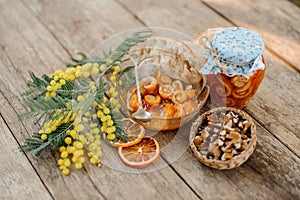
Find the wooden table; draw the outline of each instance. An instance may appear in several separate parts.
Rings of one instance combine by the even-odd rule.
[[[109,0],[90,1],[76,0],[53,1],[39,0],[1,0],[0,5],[0,31],[1,35],[0,64],[0,147],[0,199],[204,199],[300,199],[300,45],[300,9],[289,1],[283,0],[225,0],[193,0],[179,1],[163,0],[159,1]],[[57,155],[47,154],[38,159],[29,154],[19,152],[18,147],[38,128],[31,122],[20,122],[17,115],[26,111],[20,99],[20,92],[27,88],[26,83],[29,79],[28,70],[33,71],[40,75],[44,73],[50,74],[56,69],[63,68],[71,56],[79,51],[87,53],[99,43],[113,34],[134,28],[152,26],[169,28],[182,32],[192,37],[209,28],[218,27],[243,26],[261,34],[266,44],[265,58],[267,65],[266,75],[257,93],[244,110],[254,118],[257,126],[258,142],[256,150],[247,162],[237,169],[222,171],[211,169],[199,163],[188,148],[175,162],[169,163],[162,169],[149,173],[128,173],[116,170],[104,165],[100,168],[88,165],[82,170],[73,171],[69,176],[62,175],[56,163]],[[161,162],[169,162],[161,155]]]

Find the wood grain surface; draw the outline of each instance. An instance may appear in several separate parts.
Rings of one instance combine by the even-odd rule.
[[[300,199],[300,134],[300,76],[300,54],[299,8],[285,0],[263,1],[232,1],[210,0],[204,1],[196,0],[176,1],[166,0],[158,1],[112,0],[90,1],[76,0],[54,1],[40,0],[1,0],[0,5],[0,70],[0,145],[2,146],[0,154],[0,199]],[[264,80],[256,94],[245,109],[256,121],[258,140],[257,148],[249,160],[239,168],[227,171],[218,171],[207,167],[198,162],[188,147],[188,137],[191,123],[182,127],[179,142],[169,147],[175,152],[183,149],[182,154],[176,160],[163,152],[157,164],[164,166],[158,170],[146,173],[131,173],[118,170],[104,163],[101,169],[87,164],[82,170],[75,170],[68,176],[62,175],[56,163],[58,156],[56,151],[51,151],[38,158],[19,152],[18,148],[31,133],[39,128],[30,121],[20,122],[17,115],[26,111],[19,94],[27,88],[26,82],[29,78],[28,71],[33,71],[39,75],[52,73],[55,69],[64,68],[70,57],[79,51],[88,53],[98,44],[112,35],[130,29],[146,26],[153,26],[173,29],[186,34],[192,38],[209,28],[219,27],[244,26],[261,34],[267,47],[265,53],[267,68]],[[176,132],[166,132],[155,135],[164,148],[176,136]],[[211,108],[208,103],[206,109]]]

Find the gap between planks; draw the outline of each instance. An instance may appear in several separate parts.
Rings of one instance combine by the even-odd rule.
[[[254,118],[254,116],[250,114],[250,113],[246,107],[244,110],[249,116],[250,116],[254,119],[255,119],[256,123],[260,125],[264,130],[274,136],[274,138],[275,138],[284,146],[297,157],[300,158],[300,156],[295,152],[288,146],[282,141],[274,134],[265,127],[264,126],[259,120]]]
[[[36,174],[37,174],[38,178],[41,182],[44,187],[48,192],[52,199],[55,199],[52,194],[49,190],[42,178],[40,176],[36,169],[29,158],[25,152],[22,152],[23,154],[26,158],[30,164],[30,165]],[[11,129],[5,119],[2,115],[1,111],[0,113],[0,117],[3,121],[5,125],[6,125],[12,136],[18,145],[19,148],[21,146],[17,139],[13,133]],[[2,92],[0,89],[0,93],[3,97],[13,109],[16,112],[15,110],[6,97]],[[24,127],[23,123],[22,121],[22,124]]]
[[[124,10],[130,14],[140,23],[145,27],[147,27],[147,24],[134,13],[130,11],[130,9],[128,7],[118,0],[115,0],[115,2],[119,4]]]
[[[185,177],[182,177],[180,173],[176,171],[176,169],[172,166],[173,165],[166,160],[168,159],[165,159],[161,154],[161,157],[168,165],[174,172],[187,186],[200,200],[204,199],[202,198],[201,197],[193,188],[184,178]]]
[[[26,158],[29,162],[32,168],[33,168],[39,179],[42,183],[45,188],[49,193],[52,199],[55,199],[53,195],[50,191],[49,189],[42,178],[41,177],[39,173],[34,166],[31,160],[25,152],[21,152],[25,155]],[[13,133],[13,132],[6,121],[0,112],[0,116],[8,128],[15,141],[17,142],[19,148],[21,145],[18,140]],[[88,178],[95,189],[104,199],[107,199],[101,192],[94,182],[91,178],[89,174],[87,173]],[[3,93],[0,89],[0,94],[2,95],[5,100],[10,106],[15,113],[17,116],[18,114],[14,107]],[[28,134],[29,132],[23,122],[24,121],[20,121],[23,127]],[[83,167],[84,171],[88,172],[87,171],[86,167]],[[16,69],[13,63],[10,64]],[[22,100],[18,98],[21,103],[22,101]],[[53,158],[54,157],[55,159],[55,156],[51,154]],[[26,107],[23,105],[22,103],[23,107]],[[63,176],[62,174],[59,175]],[[63,181],[65,180],[63,179],[62,179]],[[8,55],[7,57],[9,58]],[[24,79],[23,76],[22,78]],[[67,185],[66,183],[65,185]]]
[[[39,179],[42,183],[43,185],[50,195],[52,199],[55,199],[53,195],[36,169],[26,153],[25,152],[21,152],[25,155],[26,158],[29,162],[32,168],[33,168]],[[0,112],[0,116],[8,128],[12,135],[15,141],[17,142],[19,148],[21,145],[13,133],[11,129],[5,119]],[[95,189],[104,199],[108,199],[102,193],[91,178],[89,174],[87,173],[88,178]],[[5,50],[5,49],[2,45],[1,47],[2,49],[5,54],[5,55],[10,63],[10,64],[18,73],[18,70]],[[16,114],[17,115],[19,115],[15,108],[14,107],[0,89],[0,93],[8,104],[10,105],[12,109]],[[24,124],[24,122],[20,120],[21,123],[28,134],[29,132]],[[22,100],[18,97],[18,101],[19,100],[24,108],[26,108],[27,107],[23,104],[22,104]],[[22,75],[21,78],[25,81],[23,82],[27,82],[27,81]],[[83,166],[84,171],[88,172],[85,166]],[[62,45],[61,43],[58,44]],[[54,39],[57,40],[57,38]],[[54,158],[56,157],[54,156],[53,156]],[[43,23],[42,25],[44,26]],[[65,185],[67,185],[66,183]],[[64,179],[63,180],[64,182]]]
[[[32,10],[28,8],[28,7],[23,1],[19,1],[23,6],[23,7],[27,9],[27,11],[31,13],[32,15],[32,17],[34,17],[51,35],[58,43],[65,51],[70,57],[73,57],[71,53],[62,43],[59,39],[48,27],[48,26],[45,25],[33,12],[32,14]]]

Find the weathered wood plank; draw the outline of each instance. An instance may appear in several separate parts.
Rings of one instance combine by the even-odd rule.
[[[16,138],[20,143],[36,129],[31,123],[23,123],[18,122],[17,113],[23,112],[24,108],[19,99],[19,91],[26,88],[24,77],[26,77],[26,71],[30,69],[39,74],[43,73],[49,73],[55,68],[63,67],[64,63],[57,56],[67,54],[58,43],[24,7],[16,1],[5,2],[5,8],[12,11],[12,7],[18,11],[14,15],[14,21],[8,20],[9,17],[8,12],[1,12],[1,30],[9,30],[9,32],[0,31],[3,38],[1,41],[1,60],[3,61],[1,77],[1,91],[5,97],[1,101],[0,109],[4,114],[4,119],[11,129]],[[127,199],[131,198],[142,199],[170,199],[168,198],[179,199],[185,198],[194,199],[198,198],[176,174],[172,169],[168,167],[150,174],[130,174],[117,171],[105,166],[100,169],[87,165],[86,171],[77,171],[68,177],[62,175],[56,164],[55,157],[50,154],[45,154],[42,158],[34,159],[29,155],[30,160],[47,187],[53,196],[58,199],[66,198],[99,199],[118,199],[122,198]],[[49,63],[43,63],[46,56],[49,61],[56,62],[55,66],[48,66]],[[40,36],[40,41],[35,41],[34,36],[38,31]],[[31,46],[30,56],[26,56],[27,52],[26,47]],[[59,4],[55,4],[61,9],[60,13],[64,13],[65,9]],[[26,36],[19,34],[17,30],[24,32],[29,32]],[[81,11],[81,6],[77,5],[77,10]],[[31,24],[30,31],[25,28]],[[57,46],[57,49],[52,49],[51,46]],[[38,48],[43,44],[43,49]],[[50,51],[56,51],[55,54]],[[40,50],[37,54],[38,49]]]
[[[300,74],[291,69],[285,67],[285,63],[271,54],[267,51],[265,55],[267,66],[265,77],[257,93],[247,106],[246,111],[252,115],[256,119],[268,130],[287,146],[292,151],[300,158],[300,137],[299,133],[300,127],[300,109],[299,111],[300,103]]]
[[[266,76],[254,98],[247,107],[252,108],[247,110],[256,118],[270,131],[286,145],[296,154],[300,156],[300,145],[299,134],[300,126],[299,120],[300,116],[299,109],[294,109],[300,106],[299,89],[299,75],[296,71],[289,69],[286,64],[268,51],[266,51],[266,61],[268,66]],[[152,1],[143,1],[143,3],[135,4],[133,0],[119,0],[134,14],[135,14],[149,26],[154,26],[154,22],[158,26],[164,26],[176,29],[181,31],[184,30],[188,35],[193,37],[203,31],[201,27],[225,27],[230,26],[229,22],[221,18],[215,13],[211,11],[207,11],[207,7],[195,0],[184,1],[178,1],[177,3],[173,3],[169,0],[161,1],[157,4],[153,4]],[[182,29],[182,25],[181,21],[189,22],[186,24],[192,24]],[[173,13],[174,17],[168,17],[167,13]],[[157,9],[163,10],[163,12],[157,12]],[[180,12],[180,17],[175,17]],[[159,20],[154,21],[154,17]],[[188,10],[181,9],[185,7]],[[199,23],[203,18],[203,22]]]
[[[173,29],[186,34],[188,36],[194,38],[204,31],[209,28],[218,27],[228,27],[233,25],[231,24],[220,17],[213,11],[209,9],[204,5],[195,0],[179,1],[181,0],[167,0],[157,1],[145,0],[141,2],[137,3],[133,0],[115,0],[127,9],[147,26],[152,27],[160,27]]]
[[[261,34],[267,47],[272,51],[284,59],[300,72],[300,43],[299,45],[300,37],[300,8],[288,1],[284,0],[263,1],[257,0],[230,0],[226,1],[218,0],[204,0],[204,2],[238,26],[242,26],[256,31]]]
[[[175,172],[168,167],[149,173],[140,173],[140,174],[124,172],[103,166],[102,169],[98,170],[94,168],[89,168],[89,174],[94,177],[93,180],[95,184],[104,194],[107,199],[144,199],[148,200],[155,199],[163,200],[168,199],[199,199],[182,181]]]
[[[12,2],[8,1],[1,1],[0,23],[1,43],[1,48],[4,49],[14,62],[17,67],[17,71],[22,73],[23,77],[28,77],[27,70],[35,71],[39,71],[39,74],[59,68],[59,64],[68,62],[70,56],[64,51],[62,46],[57,42],[53,42],[55,40],[52,35],[48,32],[30,12],[27,8],[23,6],[20,2],[13,0]],[[46,67],[45,69],[41,69],[41,67]]]
[[[0,115],[0,147],[1,145],[0,154],[0,180],[0,199],[53,199],[37,175],[34,169],[24,155],[24,154],[19,151],[17,143],[9,129]],[[0,93],[0,99],[4,98]]]
[[[85,2],[79,1],[48,1],[22,0],[48,29],[63,45],[73,55],[79,51],[87,53],[93,49],[98,44],[111,35],[119,33],[128,29],[142,27],[141,23],[137,23],[133,16],[124,10],[123,8],[113,1],[106,0]]]
[[[19,98],[20,92],[26,88],[25,80],[29,78],[27,73],[28,69],[34,71],[38,74],[49,73],[61,65],[63,59],[67,60],[69,56],[51,35],[19,1],[6,1],[1,4],[1,42],[1,87],[1,91],[4,96],[1,100],[1,107],[0,109],[4,119],[12,131],[18,142],[22,144],[25,138],[30,137],[32,132],[37,130],[36,126],[29,122],[21,123],[18,119],[17,114],[23,113],[25,110]],[[54,198],[61,199],[66,197],[70,198],[103,199],[103,197],[94,186],[92,182],[86,174],[80,172],[68,177],[64,177],[57,166],[56,162],[56,158],[49,153],[39,159],[35,159],[31,155],[27,156],[39,175]],[[31,185],[31,180],[27,179],[28,185]],[[81,188],[81,184],[86,186]],[[61,55],[62,59],[58,56]]]

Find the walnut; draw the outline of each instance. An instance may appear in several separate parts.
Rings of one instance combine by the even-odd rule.
[[[233,128],[233,132],[241,132],[241,129],[240,129],[236,127],[237,128]]]
[[[221,147],[221,151],[224,152],[226,152],[226,147],[222,146],[224,147]]]
[[[243,128],[242,133],[246,133],[246,132],[250,126],[251,125],[249,121],[247,120],[243,122]]]
[[[234,131],[230,132],[229,137],[231,139],[234,141],[240,141],[241,140],[241,136],[239,132],[232,132]]]
[[[245,141],[243,141],[240,149],[243,151],[246,150],[247,146],[247,142]]]
[[[237,150],[233,150],[232,153],[233,156],[238,154]]]
[[[202,136],[196,136],[193,141],[194,141],[194,143],[197,147],[201,147],[199,146],[201,145],[203,141],[201,137]]]
[[[226,131],[224,130],[223,129],[220,133],[221,136],[225,136],[226,135]]]
[[[229,132],[231,131],[235,131],[234,130],[232,127],[232,121],[230,120],[226,125],[225,123],[224,130],[225,130]]]
[[[205,155],[210,159],[227,160],[232,159],[234,155],[239,155],[242,151],[246,150],[248,145],[251,140],[251,136],[249,136],[247,130],[251,125],[249,121],[244,119],[233,112],[222,112],[218,114],[212,114],[207,117],[208,121],[206,127],[199,130],[200,134],[194,138],[194,142],[196,146],[201,147],[201,153]]]
[[[225,152],[233,152],[231,151],[235,150],[234,144],[232,143],[228,144],[230,145],[226,145],[225,150]]]
[[[243,124],[241,120],[238,124],[239,129],[240,128],[243,128]]]
[[[223,142],[220,138],[218,141],[218,144],[220,147],[224,145],[224,140]]]
[[[232,152],[226,152],[222,155],[221,160],[225,161],[223,160],[227,160],[232,159],[233,155],[232,156]]]
[[[226,140],[226,136],[224,135],[222,136],[221,134],[219,137],[220,140],[225,141]]]
[[[238,114],[235,113],[231,111],[230,113],[232,117],[237,118],[239,117]]]
[[[220,149],[219,150],[219,146],[214,144],[215,145],[210,145],[209,151],[207,155],[208,156],[212,156],[216,158],[219,158],[220,157],[222,153]]]
[[[243,140],[249,139],[247,138],[249,137],[245,134],[241,134],[242,141]]]
[[[240,149],[241,147],[241,143],[240,142],[236,142],[238,143],[234,144],[236,148],[236,149]]]
[[[232,118],[232,116],[228,113],[225,117],[224,122],[222,123],[227,124]]]
[[[239,119],[237,118],[233,118],[232,122],[233,121],[236,125],[237,124]]]

